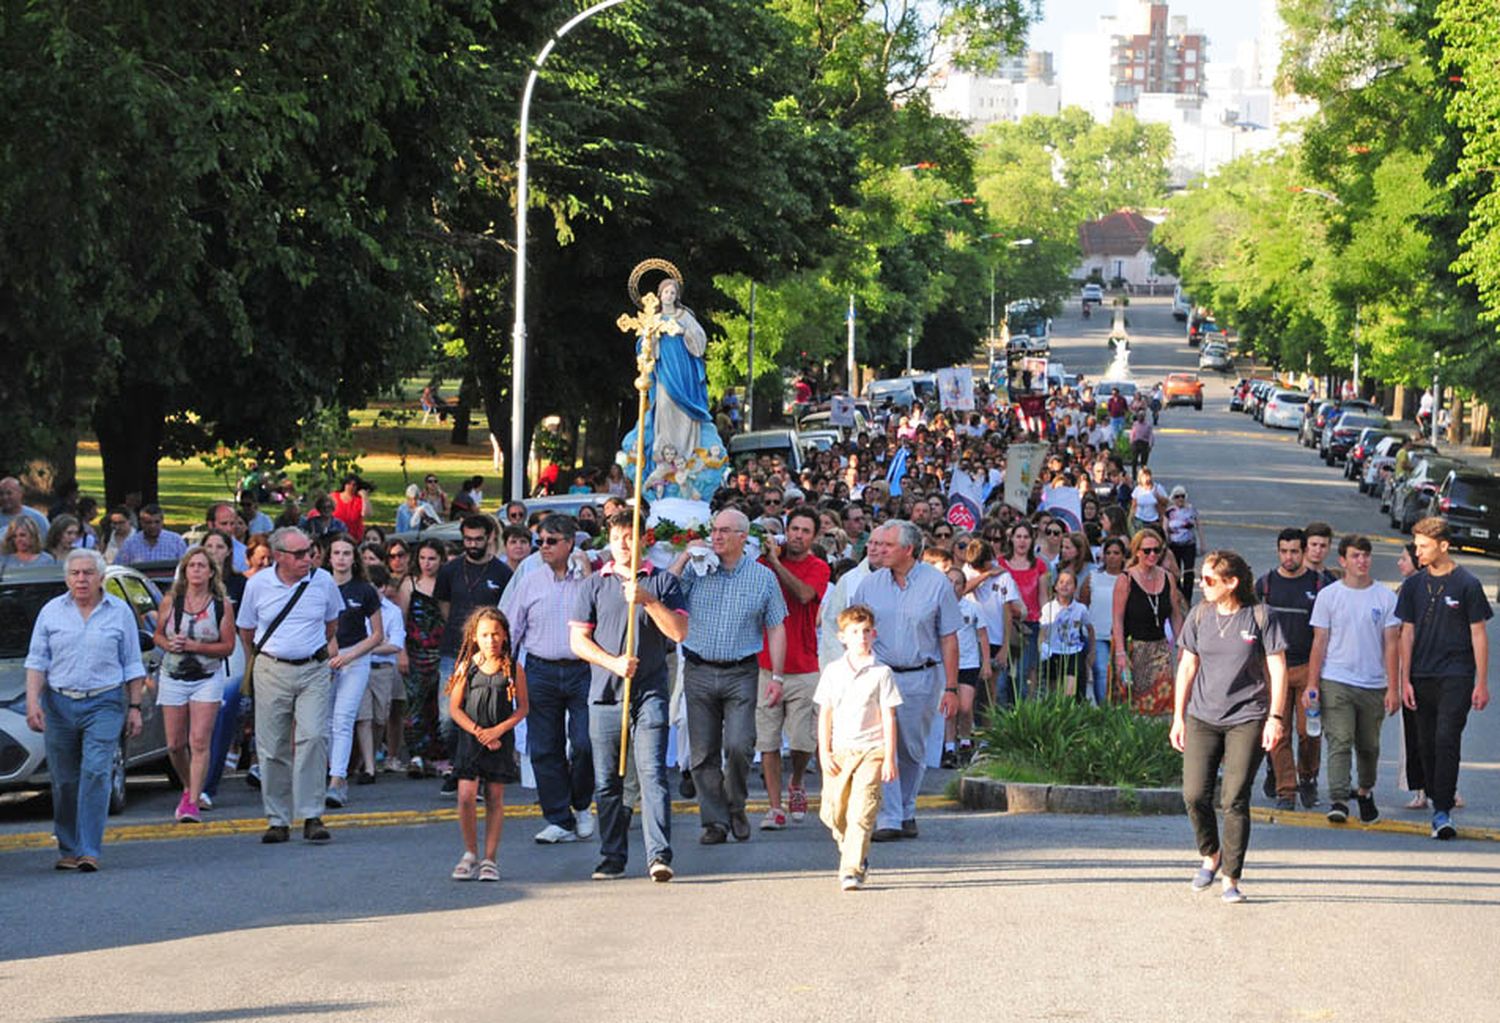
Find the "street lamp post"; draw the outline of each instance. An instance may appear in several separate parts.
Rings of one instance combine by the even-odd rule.
[[[579,23],[625,0],[601,0],[566,21],[543,46],[534,59],[524,87],[520,108],[519,121],[515,222],[514,315],[512,338],[512,372],[511,376],[512,406],[511,452],[509,470],[511,481],[511,500],[521,501],[525,498],[526,460],[524,423],[527,341],[525,322],[526,250],[527,241],[526,220],[529,184],[528,161],[529,107],[541,68],[558,42]]]

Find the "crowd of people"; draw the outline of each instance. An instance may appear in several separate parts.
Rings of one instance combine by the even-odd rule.
[[[1370,578],[1370,540],[1313,523],[1277,536],[1278,567],[1257,581],[1240,553],[1209,549],[1186,487],[1163,488],[1149,466],[1154,415],[1146,395],[1096,394],[1086,385],[1048,394],[1042,413],[985,399],[971,412],[877,409],[869,432],[814,454],[798,472],[781,457],[748,457],[714,496],[703,536],[642,555],[641,574],[628,578],[633,536],[623,474],[607,473],[576,515],[531,512],[519,501],[485,514],[481,480],[468,479],[451,498],[433,475],[409,489],[390,531],[373,522],[367,485],[352,475],[340,490],[268,519],[257,494],[212,506],[190,537],[165,529],[159,507],[115,508],[98,527],[67,511],[50,520],[21,505],[15,480],[0,481],[5,556],[34,561],[50,549],[59,520],[72,516],[73,539],[55,548],[69,571],[171,557],[181,566],[156,622],[163,663],[156,685],[183,790],[175,817],[190,824],[211,806],[227,760],[249,768],[266,806],[265,843],[285,842],[298,819],[309,842],[332,838],[323,816],[384,770],[442,779],[440,792],[458,799],[465,850],[454,879],[495,880],[505,785],[520,781],[529,762],[545,824],[534,839],[548,845],[598,839],[597,880],[624,876],[632,807],[643,813],[648,876],[672,878],[670,774],[684,797],[698,799],[702,845],[751,839],[747,784],[757,754],[770,801],[758,828],[771,833],[806,820],[808,770],[823,772],[821,815],[840,843],[840,885],[863,884],[869,843],[917,839],[916,797],[930,759],[951,768],[975,757],[976,720],[1018,701],[1043,697],[1119,705],[1171,720],[1171,742],[1184,753],[1184,798],[1203,860],[1192,887],[1205,890],[1222,874],[1226,901],[1239,901],[1252,786],[1263,756],[1277,808],[1315,807],[1326,735],[1328,819],[1373,821],[1381,719],[1403,712],[1404,784],[1433,810],[1433,837],[1452,838],[1460,739],[1468,711],[1487,704],[1486,600],[1473,576],[1453,563],[1441,519],[1419,522],[1399,593]],[[132,709],[142,680],[139,657],[91,677],[83,664],[60,671],[58,649],[89,600],[70,588],[39,620],[30,658],[28,717],[49,734],[87,703],[53,696],[61,688]],[[98,789],[55,769],[61,868],[96,865],[104,817],[81,807]],[[241,725],[242,681],[227,669],[235,633],[253,657],[253,720]],[[1022,442],[1045,452],[1028,486],[1007,488],[1008,460]],[[457,518],[458,545],[420,535],[424,527]],[[476,830],[479,801],[488,804],[484,847]]]

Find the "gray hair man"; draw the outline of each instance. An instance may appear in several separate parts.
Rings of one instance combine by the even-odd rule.
[[[769,653],[772,683],[779,688],[784,680],[786,606],[777,577],[769,568],[744,555],[750,524],[744,513],[728,508],[716,516],[710,531],[712,551],[719,563],[711,572],[683,571],[692,557],[707,555],[702,543],[692,544],[673,561],[669,571],[681,578],[688,610],[688,634],[682,646],[692,775],[697,790],[703,831],[699,841],[704,845],[722,844],[730,832],[739,842],[750,839],[750,824],[745,809],[749,768],[756,736],[756,708],[759,672],[758,658],[763,645]]]
[[[312,540],[296,526],[274,530],[269,539],[274,561],[272,571],[259,571],[247,582],[235,623],[247,651],[260,644],[254,665],[256,743],[261,769],[261,792],[269,825],[261,840],[269,845],[288,841],[290,825],[298,816],[304,819],[304,840],[324,843],[331,838],[321,819],[329,757],[327,734],[332,695],[332,674],[328,662],[339,653],[335,630],[345,603],[329,572],[311,571]]]
[[[34,624],[26,661],[26,721],[31,730],[44,734],[54,811],[54,831],[61,855],[55,865],[58,870],[97,871],[109,806],[112,766],[123,735],[138,736],[142,728],[141,701],[145,673],[141,657],[140,624],[127,602],[104,592],[105,562],[95,550],[75,549],[66,556],[64,569],[67,591],[44,604]]]
[[[853,602],[870,606],[876,617],[875,655],[877,662],[890,667],[904,702],[897,709],[897,780],[885,784],[873,842],[917,837],[916,800],[925,770],[925,749],[935,710],[950,718],[957,708],[958,638],[961,618],[952,583],[943,572],[920,561],[923,545],[921,529],[907,520],[889,520],[872,532],[868,549],[872,572],[856,590]]]

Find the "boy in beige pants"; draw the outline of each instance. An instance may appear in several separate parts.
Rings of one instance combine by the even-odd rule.
[[[813,698],[819,709],[818,732],[819,761],[823,771],[820,818],[829,827],[840,850],[840,887],[847,892],[863,887],[870,838],[882,799],[881,784],[897,780],[895,707],[903,702],[890,669],[874,662],[875,619],[870,607],[854,604],[837,615],[838,636],[847,653],[824,668]]]

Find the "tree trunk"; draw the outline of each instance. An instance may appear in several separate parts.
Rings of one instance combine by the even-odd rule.
[[[135,385],[128,396],[119,394],[100,400],[95,409],[93,421],[103,464],[106,508],[121,503],[151,504],[159,500],[158,463],[165,422],[159,411],[165,401],[162,388]]]
[[[450,434],[450,445],[461,447],[468,447],[471,422],[471,412],[474,406],[478,390],[472,367],[466,367],[455,403],[453,414],[453,422]]]

